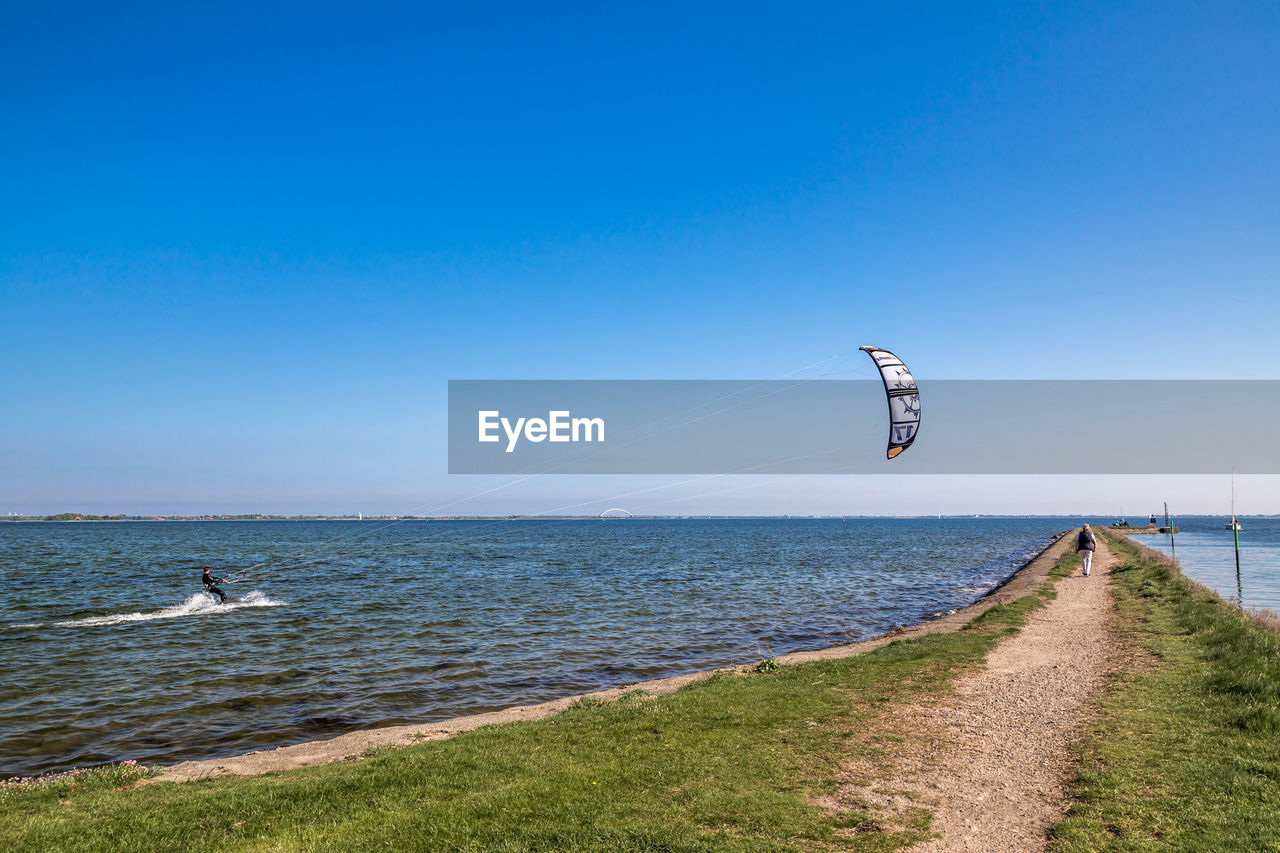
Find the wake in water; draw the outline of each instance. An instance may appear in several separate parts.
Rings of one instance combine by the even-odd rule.
[[[273,599],[259,591],[252,591],[240,598],[230,599],[225,603],[219,603],[216,597],[208,593],[202,592],[191,595],[182,604],[153,611],[114,614],[48,623],[52,627],[92,627],[192,616],[218,615],[240,609],[285,606],[287,602]],[[12,626],[24,628],[44,627],[44,623]]]

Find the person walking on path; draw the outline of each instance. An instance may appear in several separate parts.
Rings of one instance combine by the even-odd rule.
[[[1076,542],[1076,548],[1081,560],[1083,571],[1083,576],[1089,577],[1092,558],[1097,546],[1096,537],[1086,522],[1078,535]]]

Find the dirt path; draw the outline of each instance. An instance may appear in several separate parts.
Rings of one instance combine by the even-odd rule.
[[[992,650],[984,669],[961,680],[954,697],[938,706],[912,708],[900,722],[911,730],[932,732],[896,764],[896,778],[847,792],[903,814],[922,805],[932,810],[935,839],[912,848],[919,851],[1029,851],[1045,849],[1047,829],[1064,815],[1068,803],[1065,786],[1071,765],[1070,744],[1081,735],[1090,702],[1097,696],[1114,661],[1107,635],[1112,603],[1108,580],[1115,561],[1100,536],[1090,578],[1078,571],[1057,583],[1057,598],[1031,616],[1024,628]]]

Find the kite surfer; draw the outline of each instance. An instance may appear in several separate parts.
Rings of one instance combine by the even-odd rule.
[[[1096,538],[1087,522],[1082,528],[1076,539],[1076,549],[1081,559],[1083,570],[1083,576],[1089,577],[1092,557],[1096,546]]]
[[[227,596],[216,584],[225,582],[225,578],[221,578],[215,579],[211,576],[209,568],[204,568],[201,580],[205,590],[220,597],[220,603],[224,603],[227,599]]]

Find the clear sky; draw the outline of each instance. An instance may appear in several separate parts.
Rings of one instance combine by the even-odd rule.
[[[1189,478],[715,478],[539,478],[453,504],[506,480],[446,475],[445,398],[448,378],[773,378],[868,370],[850,356],[865,342],[901,353],[919,378],[1280,378],[1280,6],[1274,3],[802,4],[86,4],[8,2],[0,38],[0,401],[0,512],[419,512],[539,512],[566,505],[654,512],[1145,512],[1166,498],[1184,510],[1223,511],[1228,484]],[[1241,482],[1242,512],[1280,512],[1280,486],[1270,477]]]

